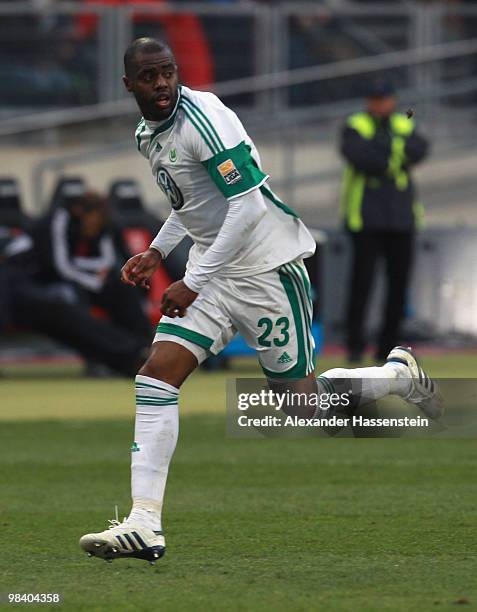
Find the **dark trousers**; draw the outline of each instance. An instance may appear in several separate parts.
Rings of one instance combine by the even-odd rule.
[[[347,313],[347,346],[350,357],[359,357],[365,349],[366,343],[364,335],[364,328],[369,300],[379,258],[384,257],[387,289],[381,329],[379,335],[376,356],[380,360],[386,357],[389,352],[398,342],[400,326],[403,318],[407,291],[412,264],[413,254],[414,232],[363,231],[356,233],[350,233],[353,255]]]
[[[154,332],[149,319],[143,308],[140,290],[124,284],[120,279],[119,272],[113,271],[108,277],[100,293],[89,292],[88,297],[91,304],[103,308],[108,314],[112,323],[127,332],[136,335],[137,339],[143,341],[152,342]]]
[[[142,336],[112,322],[98,319],[91,315],[88,308],[78,304],[69,303],[53,296],[47,296],[42,286],[28,280],[16,283],[10,297],[13,323],[44,334],[76,350],[86,359],[106,364],[114,370],[127,376],[134,376],[145,359],[145,352],[149,347],[151,338]]]

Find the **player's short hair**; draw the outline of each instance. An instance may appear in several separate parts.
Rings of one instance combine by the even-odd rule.
[[[125,75],[129,77],[133,76],[135,63],[137,55],[158,52],[168,52],[174,60],[174,56],[169,46],[165,43],[159,40],[149,37],[142,37],[133,41],[126,50],[124,56],[124,63]]]

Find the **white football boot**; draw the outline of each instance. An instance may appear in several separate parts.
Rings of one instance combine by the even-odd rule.
[[[110,562],[117,558],[136,558],[146,560],[153,564],[165,554],[165,539],[162,531],[155,531],[141,523],[127,519],[120,523],[117,519],[109,520],[110,526],[107,530],[97,533],[92,533],[82,536],[79,542],[80,546],[90,557],[95,556]]]
[[[410,373],[411,383],[411,388],[409,393],[404,399],[408,402],[418,406],[426,415],[435,420],[439,419],[442,415],[444,411],[442,399],[437,385],[426,373],[422,368],[410,347],[397,346],[392,349],[387,358],[386,363],[394,362],[403,364],[408,367]]]

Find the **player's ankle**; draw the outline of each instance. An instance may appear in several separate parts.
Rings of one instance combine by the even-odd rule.
[[[409,369],[407,365],[402,363],[389,361],[383,364],[382,368],[384,368],[390,378],[410,378],[410,373]]]
[[[133,504],[128,520],[137,521],[147,526],[155,531],[160,531],[162,527],[161,519],[162,503],[152,500],[140,498],[133,499]]]
[[[382,367],[389,373],[390,385],[390,393],[403,397],[407,397],[412,385],[411,375],[407,365],[396,362],[387,362]]]

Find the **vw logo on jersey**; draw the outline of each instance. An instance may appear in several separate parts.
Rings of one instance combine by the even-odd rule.
[[[157,174],[157,182],[159,186],[168,199],[172,208],[175,210],[179,210],[184,205],[184,199],[181,191],[167,170],[163,167],[159,167]]]

